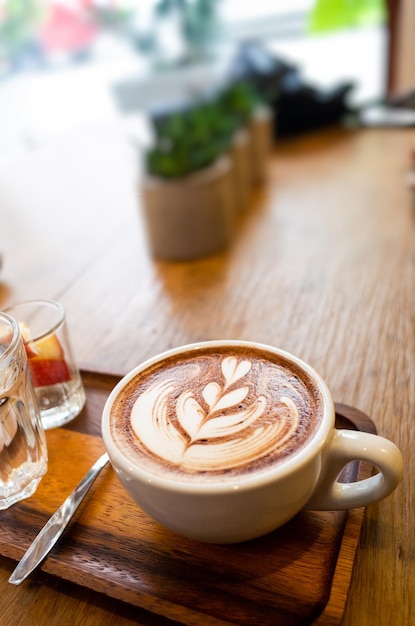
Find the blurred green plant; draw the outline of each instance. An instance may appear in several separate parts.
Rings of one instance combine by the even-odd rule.
[[[11,62],[16,59],[22,50],[32,42],[38,25],[43,15],[43,9],[39,0],[5,0],[2,7],[2,18],[0,21],[0,55]]]
[[[210,47],[217,38],[219,33],[219,22],[217,6],[222,0],[158,0],[155,7],[155,13],[156,19],[163,19],[177,17],[180,23],[181,35],[187,50],[187,61],[193,61],[199,58],[203,58],[207,54]]]
[[[90,10],[95,22],[106,29],[118,31],[122,33],[127,30],[130,23],[135,17],[137,9],[136,9],[131,6],[123,6],[123,3],[119,6],[110,4],[106,5],[107,4],[100,5],[99,3]]]
[[[235,132],[246,123],[261,99],[253,87],[247,82],[239,81],[231,84],[210,100],[197,103],[183,110],[152,117],[154,144],[146,154],[147,172],[152,175],[168,179],[183,177],[210,165],[222,154],[228,150]]]
[[[385,0],[316,0],[315,4],[309,15],[309,31],[314,34],[336,30],[364,26],[370,26],[384,23],[386,19],[386,7]]]

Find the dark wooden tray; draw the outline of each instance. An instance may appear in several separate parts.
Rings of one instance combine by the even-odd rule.
[[[103,470],[65,534],[41,567],[43,571],[178,622],[195,626],[229,624],[247,625],[304,624],[339,624],[344,610],[364,511],[360,508],[349,512],[302,512],[282,528],[261,539],[232,546],[213,546],[182,539],[151,520],[129,499],[109,466]],[[48,431],[49,470],[34,496],[1,513],[0,554],[19,560],[37,533],[105,448],[98,434],[102,405],[119,377],[83,372],[88,401],[84,411],[68,428]],[[345,405],[336,405],[338,427],[376,432],[373,422],[361,412]],[[347,467],[343,480],[348,481],[369,475],[370,467],[356,463]]]

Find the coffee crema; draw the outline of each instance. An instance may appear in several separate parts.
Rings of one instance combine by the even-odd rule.
[[[311,439],[321,421],[323,412],[323,399],[316,383],[307,373],[284,357],[259,348],[243,346],[219,346],[187,351],[167,358],[136,374],[121,390],[115,398],[111,408],[110,427],[113,440],[121,452],[134,464],[157,475],[188,481],[217,482],[229,477],[265,470],[297,452]]]

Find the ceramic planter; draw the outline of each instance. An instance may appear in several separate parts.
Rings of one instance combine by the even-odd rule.
[[[252,195],[253,187],[264,183],[267,177],[268,164],[273,142],[273,118],[271,110],[265,106],[261,106],[254,111],[250,120],[245,127],[235,133],[229,152],[233,165],[233,172],[235,203],[235,211],[240,214],[247,208]]]
[[[229,155],[232,161],[233,167],[233,177],[235,204],[236,213],[242,213],[246,208],[251,196],[253,182],[252,167],[252,153],[251,136],[250,131],[246,128],[242,128],[236,132],[231,144],[229,151]]]
[[[271,109],[265,106],[261,106],[256,109],[253,114],[249,126],[250,137],[252,177],[253,183],[257,185],[264,183],[267,177],[268,165],[273,143],[273,115]]]
[[[198,172],[176,180],[167,180],[155,177],[145,176],[142,182],[141,189],[143,216],[147,231],[150,250],[154,257],[169,260],[188,260],[206,256],[224,249],[231,243],[234,233],[235,219],[232,172],[232,163],[228,157],[223,156],[212,165]]]

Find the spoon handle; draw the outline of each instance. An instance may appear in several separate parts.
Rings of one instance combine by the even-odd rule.
[[[54,546],[62,534],[101,470],[105,466],[109,460],[108,455],[105,453],[98,459],[68,497],[59,508],[52,516],[35,538],[9,578],[11,584],[18,585],[26,579],[33,570],[37,568]]]

